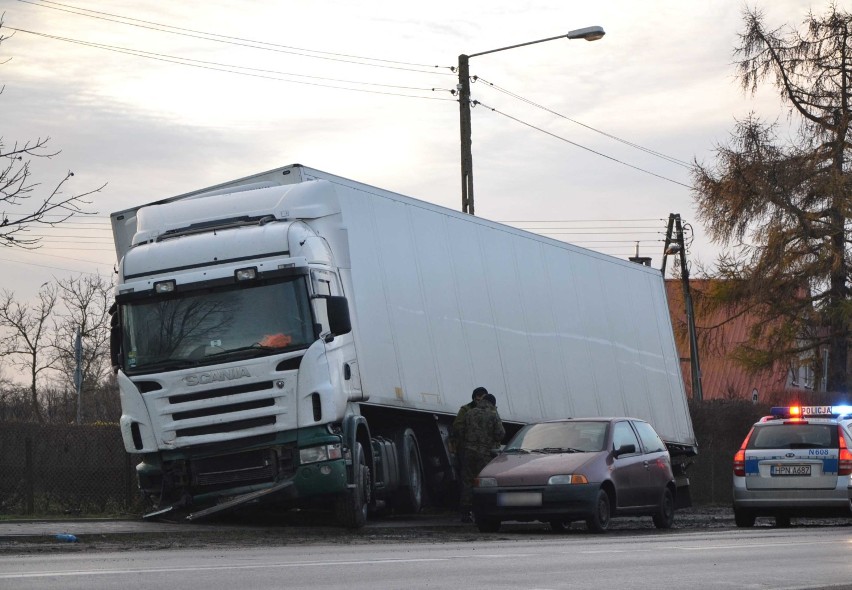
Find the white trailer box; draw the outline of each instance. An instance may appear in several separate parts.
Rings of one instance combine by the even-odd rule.
[[[322,289],[312,273],[310,297],[329,295],[346,297],[352,332],[324,337],[329,331],[323,310],[316,312],[317,344],[283,355],[300,359],[301,365],[282,364],[211,358],[201,364],[204,374],[248,366],[246,381],[292,380],[294,408],[289,409],[278,399],[276,420],[242,433],[238,427],[215,429],[232,417],[214,412],[217,402],[230,411],[235,401],[228,396],[206,399],[203,412],[191,413],[193,436],[175,436],[174,416],[163,405],[184,395],[177,383],[149,393],[133,383],[168,382],[168,372],[185,379],[199,369],[179,367],[158,373],[128,366],[127,321],[121,320],[113,360],[120,369],[123,401],[136,415],[122,422],[127,451],[160,457],[140,468],[140,479],[162,485],[158,474],[171,465],[207,461],[209,444],[225,444],[223,454],[239,455],[243,438],[248,448],[257,449],[256,436],[330,425],[327,432],[340,433],[344,450],[360,444],[370,473],[387,481],[373,483],[373,501],[385,491],[404,492],[409,503],[418,505],[420,472],[435,495],[455,479],[445,441],[453,417],[475,387],[484,386],[497,397],[499,414],[509,427],[550,418],[625,415],[650,421],[676,456],[695,454],[696,446],[660,271],[295,164],[111,215],[119,261],[118,305],[129,310],[135,301],[157,299],[153,284],[174,281],[180,293],[227,278],[243,267],[255,267],[259,274],[289,265],[331,277]],[[390,442],[394,456],[385,460],[380,442]],[[179,492],[199,495],[187,482]]]

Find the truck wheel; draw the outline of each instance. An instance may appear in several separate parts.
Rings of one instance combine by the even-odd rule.
[[[662,496],[660,505],[657,512],[651,517],[656,528],[661,529],[670,529],[673,525],[675,516],[674,499],[670,489],[666,488]]]
[[[419,450],[415,435],[411,429],[407,429],[399,439],[401,446],[401,450],[405,455],[407,472],[402,474],[401,489],[396,493],[395,504],[402,512],[416,513],[420,512],[423,502],[423,490],[422,469]]]
[[[608,493],[603,489],[599,489],[595,505],[595,510],[586,520],[586,524],[589,531],[595,533],[604,533],[608,528],[611,516],[611,506]]]
[[[735,523],[737,527],[742,527],[746,528],[754,526],[756,518],[754,513],[751,511],[743,509],[734,508],[734,513]]]
[[[336,516],[339,523],[346,528],[357,529],[363,527],[366,522],[371,493],[370,480],[370,471],[367,466],[362,446],[359,442],[354,448],[352,457],[354,481],[354,488],[349,488],[338,496],[335,507]]]

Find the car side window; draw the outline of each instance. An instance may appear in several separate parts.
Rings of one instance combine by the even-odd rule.
[[[649,423],[641,421],[634,421],[633,424],[643,444],[646,453],[651,453],[665,451],[666,449],[665,445],[653,428]]]
[[[639,442],[633,429],[627,421],[623,421],[614,423],[613,434],[613,450],[617,450],[623,446],[633,444],[637,453],[640,452],[641,448]]]

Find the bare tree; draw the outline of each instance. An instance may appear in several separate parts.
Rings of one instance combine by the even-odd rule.
[[[776,133],[776,127],[752,115],[737,124],[730,145],[718,147],[715,168],[695,164],[695,198],[707,231],[715,242],[740,248],[739,254],[720,257],[717,276],[727,280],[717,282],[715,299],[760,319],[752,329],[750,341],[739,349],[738,358],[747,366],[758,369],[808,354],[816,360],[824,348],[829,350],[828,390],[847,391],[848,340],[850,336],[850,276],[849,239],[852,215],[852,177],[850,173],[852,100],[852,15],[831,4],[822,17],[809,12],[803,33],[791,28],[768,29],[758,9],[744,11],[744,28],[736,54],[739,79],[745,92],[753,92],[767,79],[777,90],[792,120],[799,123],[799,135],[783,142]],[[814,323],[826,329],[813,330]]]
[[[112,372],[109,363],[110,318],[109,310],[112,300],[111,281],[100,275],[80,275],[82,276],[57,280],[58,296],[64,310],[55,314],[53,347],[58,357],[61,378],[65,386],[65,391],[75,391],[74,377],[76,368],[75,346],[77,334],[81,335],[81,368],[83,397],[87,398],[100,387],[101,382]]]
[[[44,418],[38,394],[39,379],[48,371],[56,367],[59,361],[50,343],[51,329],[49,321],[57,304],[57,287],[45,283],[39,292],[38,301],[31,304],[23,304],[15,301],[13,292],[4,290],[0,295],[0,357],[5,357],[11,366],[19,368],[29,386],[29,400],[34,415],[40,423]]]
[[[83,211],[82,206],[92,204],[85,198],[103,189],[104,185],[91,191],[74,195],[65,194],[65,186],[74,174],[70,170],[52,190],[48,189],[43,196],[37,197],[40,184],[31,180],[31,162],[38,158],[52,158],[60,152],[48,149],[49,137],[39,137],[34,140],[14,141],[7,145],[0,134],[0,210],[0,246],[34,249],[39,247],[42,238],[28,234],[31,228],[40,225],[53,227],[76,215],[88,215],[94,213]],[[11,37],[3,34],[3,15],[0,15],[0,44]],[[0,86],[0,95],[5,87]]]

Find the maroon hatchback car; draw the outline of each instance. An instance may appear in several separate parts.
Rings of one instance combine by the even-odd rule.
[[[496,532],[503,521],[540,521],[549,523],[553,530],[565,530],[574,521],[583,520],[591,532],[602,533],[609,527],[611,517],[625,515],[650,515],[657,528],[670,528],[674,520],[676,485],[667,448],[650,424],[640,419],[620,417],[567,419],[530,424],[519,430],[498,456],[483,469],[475,481],[473,492],[473,510],[476,524],[481,532]]]

